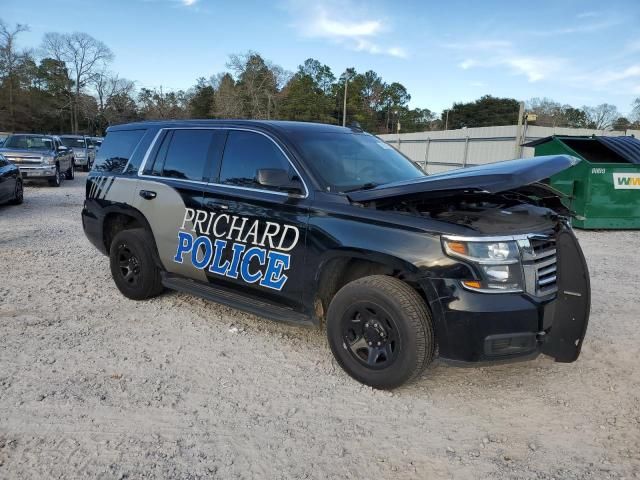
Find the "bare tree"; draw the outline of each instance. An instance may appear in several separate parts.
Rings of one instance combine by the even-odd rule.
[[[632,113],[633,119],[640,123],[640,97],[637,97],[632,104]]]
[[[103,122],[102,127],[107,126],[111,123],[109,116],[107,113],[107,107],[115,97],[129,97],[133,94],[136,84],[132,81],[124,78],[120,78],[117,73],[110,72],[104,69],[94,74],[91,80],[96,95],[98,115]]]
[[[589,129],[590,128],[601,130],[610,129],[614,123],[620,116],[616,106],[614,105],[604,103],[595,107],[582,107],[587,116]]]
[[[145,119],[153,120],[156,119],[182,118],[188,118],[188,107],[189,97],[187,93],[181,90],[165,92],[161,86],[159,89],[142,88],[138,95],[138,102],[140,106],[140,112]]]
[[[15,107],[14,94],[17,70],[29,54],[25,51],[18,51],[15,44],[16,38],[20,33],[28,31],[28,26],[21,24],[16,24],[12,29],[0,20],[0,76],[5,79],[8,87],[8,101],[10,125],[12,132],[15,128]]]
[[[221,73],[211,78],[211,82],[214,87],[214,106],[213,115],[220,118],[243,118],[243,108],[241,96],[234,80],[229,73]]]
[[[227,65],[235,74],[237,78],[236,86],[241,91],[245,106],[245,112],[250,118],[261,119],[267,119],[271,118],[276,107],[275,103],[279,89],[287,82],[287,73],[279,66],[264,60],[258,53],[250,51],[240,55],[231,55]]]
[[[103,69],[105,65],[113,59],[113,55],[110,49],[102,42],[85,33],[78,32],[70,34],[50,33],[44,34],[43,47],[47,54],[56,59],[65,62],[69,71],[70,79],[73,83],[73,97],[72,120],[74,133],[78,133],[78,117],[81,92],[92,80],[97,72]]]

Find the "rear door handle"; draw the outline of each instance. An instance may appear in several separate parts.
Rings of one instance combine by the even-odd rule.
[[[156,198],[157,194],[155,191],[145,190],[140,190],[139,193],[140,196],[145,199],[150,200]]]
[[[230,207],[226,204],[219,201],[216,201],[210,200],[206,202],[206,205],[211,208],[217,208],[225,210],[229,208]]]

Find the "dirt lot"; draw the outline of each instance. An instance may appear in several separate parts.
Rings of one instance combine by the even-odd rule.
[[[79,217],[84,193],[84,174],[58,188],[28,187],[23,206],[0,206],[0,478],[205,478],[501,478],[507,479],[640,478],[640,316],[638,312],[639,232],[579,233],[592,273],[593,299],[592,318],[581,358],[573,365],[556,364],[544,357],[529,363],[478,369],[458,369],[435,363],[418,382],[390,393],[375,391],[351,380],[334,362],[322,332],[271,322],[184,294],[167,293],[154,300],[138,303],[121,297],[110,277],[107,258],[99,254],[84,237]]]

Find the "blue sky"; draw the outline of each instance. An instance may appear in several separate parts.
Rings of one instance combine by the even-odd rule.
[[[547,97],[576,106],[614,103],[622,113],[630,112],[632,99],[640,96],[640,0],[614,1],[565,0],[528,2],[512,1],[394,1],[322,0],[230,1],[200,0],[115,0],[94,2],[87,0],[3,0],[0,16],[6,23],[27,23],[31,30],[20,37],[20,46],[36,48],[47,31],[84,31],[105,42],[116,55],[111,69],[145,87],[189,88],[199,76],[207,77],[224,70],[229,54],[254,50],[291,72],[309,56],[329,65],[337,76],[347,67],[378,72],[387,81],[402,82],[412,95],[411,105],[439,111],[457,101],[470,101],[484,94],[518,98]]]

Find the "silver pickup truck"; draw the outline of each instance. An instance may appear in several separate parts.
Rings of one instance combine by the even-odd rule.
[[[56,136],[32,134],[14,134],[7,138],[0,149],[0,154],[19,167],[24,180],[47,180],[49,184],[56,187],[60,186],[63,178],[74,179],[73,156],[71,149],[63,145],[60,138]]]
[[[80,135],[63,135],[59,137],[64,145],[72,150],[75,166],[82,167],[84,171],[89,171],[95,159],[95,149],[92,144],[88,141],[88,137]]]

